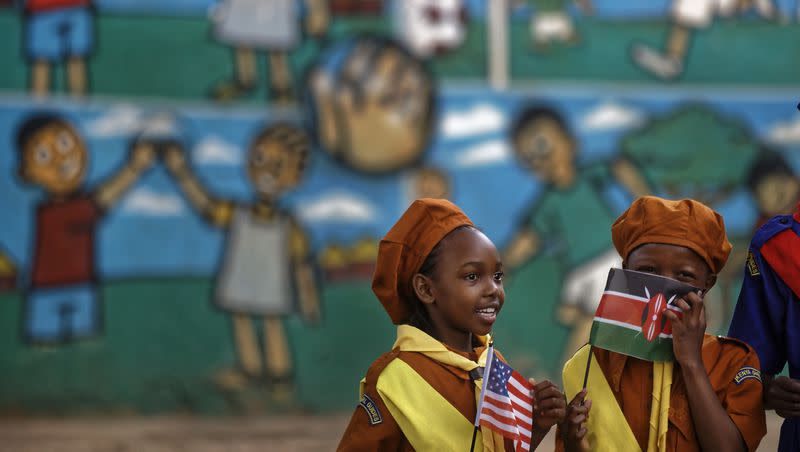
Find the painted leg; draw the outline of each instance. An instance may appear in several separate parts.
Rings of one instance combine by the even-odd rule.
[[[50,64],[44,60],[39,60],[32,63],[30,69],[31,72],[30,77],[30,86],[32,95],[37,96],[44,96],[48,94],[50,86]]]
[[[288,56],[286,52],[269,52],[270,88],[272,99],[279,104],[284,104],[292,102],[292,97],[291,74],[288,60]]]
[[[683,26],[673,24],[667,43],[666,55],[645,45],[637,44],[632,47],[632,57],[635,63],[647,71],[660,78],[667,80],[671,80],[682,74],[684,62],[688,48],[689,40],[691,36],[691,31]]]
[[[255,84],[256,74],[257,70],[256,63],[255,50],[248,48],[237,48],[235,51],[235,77],[241,86],[252,88]]]
[[[250,48],[236,48],[234,51],[234,76],[232,80],[226,80],[219,83],[212,88],[211,95],[212,98],[219,101],[229,101],[240,97],[251,92],[255,89],[255,80],[257,69],[255,55],[255,51]]]
[[[88,83],[87,82],[86,65],[84,59],[79,57],[71,57],[67,63],[67,80],[69,92],[74,96],[82,97],[82,96],[86,95]]]
[[[258,343],[255,330],[251,319],[247,314],[233,313],[232,317],[236,349],[240,364],[245,373],[249,376],[256,377],[260,375],[261,371],[261,361],[259,356]]]
[[[264,319],[264,326],[265,354],[267,374],[270,378],[278,381],[290,379],[292,372],[292,362],[289,347],[287,334],[281,317],[275,316],[266,316]]]

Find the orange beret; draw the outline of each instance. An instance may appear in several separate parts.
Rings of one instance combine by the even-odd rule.
[[[611,229],[614,246],[623,259],[627,259],[629,253],[641,245],[648,243],[658,243],[682,246],[691,249],[705,261],[713,273],[719,273],[724,266],[732,247],[726,236],[724,221],[720,214],[698,201],[687,199],[676,201],[668,200],[653,196],[645,196],[639,198],[616,220]]]
[[[373,291],[381,302],[394,324],[402,324],[410,318],[412,302],[415,298],[411,282],[414,275],[418,272],[426,258],[432,250],[445,236],[458,227],[466,225],[473,226],[471,221],[457,206],[446,200],[425,198],[414,201],[380,242],[372,287]]]

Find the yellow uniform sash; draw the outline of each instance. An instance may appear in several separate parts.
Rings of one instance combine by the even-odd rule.
[[[394,359],[383,370],[377,380],[376,388],[387,408],[400,427],[414,449],[419,451],[438,450],[450,450],[469,451],[474,427],[472,420],[468,420],[446,399],[405,362],[399,359]],[[456,367],[467,372],[485,364],[487,352],[483,352],[477,363],[448,349],[441,343],[417,328],[407,325],[399,325],[397,331],[397,339],[393,347],[401,351],[418,352],[444,364]],[[482,426],[476,440],[475,450],[492,452],[504,450],[504,440],[502,436]],[[476,380],[476,397],[480,395],[481,380]],[[480,341],[485,344],[488,337],[478,337]],[[360,394],[363,396],[363,380]]]
[[[587,384],[588,396],[592,401],[591,413],[587,422],[587,438],[592,450],[601,452],[634,451],[642,451],[624,416],[608,383],[593,354],[592,355]],[[653,385],[648,442],[648,452],[663,452],[666,448],[666,435],[668,427],[668,417],[673,362],[653,362]],[[565,365],[563,371],[563,380],[566,399],[571,400],[582,388],[586,364],[589,357],[590,346],[585,344]]]

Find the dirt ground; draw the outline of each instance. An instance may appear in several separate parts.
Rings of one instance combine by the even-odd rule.
[[[200,418],[184,417],[121,418],[19,419],[0,419],[0,451],[5,452],[206,452],[320,451],[334,450],[349,418],[349,414],[306,416],[293,415],[277,417],[251,418]],[[770,412],[768,416],[768,436],[762,441],[759,451],[776,451],[781,418]],[[553,451],[552,432],[538,450]]]

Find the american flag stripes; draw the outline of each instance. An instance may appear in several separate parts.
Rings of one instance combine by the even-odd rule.
[[[475,425],[481,425],[493,430],[507,438],[513,439],[516,451],[530,451],[533,409],[532,385],[518,373],[505,363],[495,358],[492,345],[490,344],[486,364],[481,395],[479,402]]]

